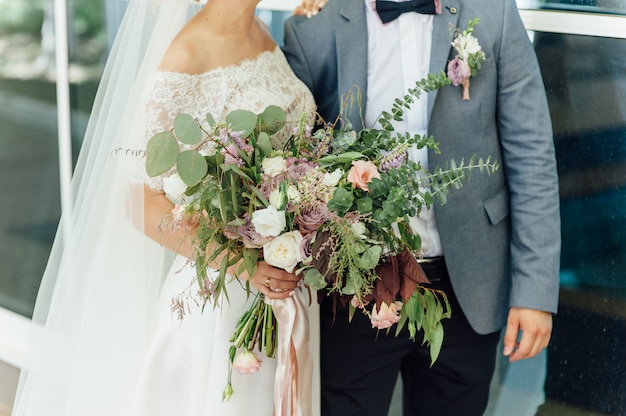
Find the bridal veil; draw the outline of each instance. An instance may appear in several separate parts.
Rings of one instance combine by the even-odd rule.
[[[172,39],[199,5],[186,0],[130,0],[104,71],[72,182],[73,211],[63,213],[60,226],[41,285],[33,317],[33,329],[27,352],[27,359],[21,373],[14,411],[14,416],[68,416],[127,415],[146,340],[151,330],[155,304],[162,279],[168,268],[168,252],[143,235],[143,159],[132,150],[142,149],[144,140],[143,110],[149,82]]]

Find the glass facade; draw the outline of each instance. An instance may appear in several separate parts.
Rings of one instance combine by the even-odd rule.
[[[623,0],[517,0],[519,8],[538,9],[572,11],[598,13],[621,14],[626,14],[626,5]]]
[[[626,415],[626,210],[626,16],[626,0],[518,0],[519,7],[526,12],[560,11],[565,25],[569,16],[583,17],[610,16],[622,23],[623,33],[579,35],[574,27],[564,33],[535,27],[528,33],[533,40],[545,82],[553,123],[560,181],[563,246],[561,265],[561,293],[559,314],[555,316],[553,338],[548,351],[533,360],[512,364],[498,362],[488,414],[505,416],[548,415]],[[39,281],[44,270],[60,214],[59,168],[54,60],[53,1],[0,0],[0,191],[3,196],[0,200],[0,307],[28,317],[32,312]],[[70,85],[72,116],[72,144],[76,157],[107,52],[125,7],[125,2],[118,0],[73,0],[69,9]],[[278,42],[282,43],[282,23],[289,13],[261,10],[258,15],[268,23]],[[400,415],[396,399],[390,415]]]
[[[0,200],[0,306],[26,316],[31,316],[40,279],[45,267],[60,215],[59,155],[58,151],[53,0],[37,2],[0,0],[0,124],[0,191],[3,196]],[[72,136],[74,159],[78,152],[101,72],[106,46],[106,34],[104,23],[103,2],[88,0],[74,0],[69,7],[70,96],[72,111]]]
[[[546,85],[553,123],[561,190],[561,208],[563,227],[560,312],[555,318],[555,328],[548,356],[548,376],[546,382],[546,394],[551,399],[564,402],[602,414],[624,414],[626,408],[626,358],[622,352],[626,350],[626,66],[626,39],[607,38],[546,33],[535,33],[535,45]]]

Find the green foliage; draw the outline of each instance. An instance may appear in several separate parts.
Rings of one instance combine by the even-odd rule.
[[[276,106],[269,106],[258,116],[258,126],[263,128],[267,135],[272,135],[284,128],[286,121],[286,115],[285,111],[281,108]]]
[[[177,138],[181,143],[186,144],[191,144],[191,145],[200,143],[202,136],[202,131],[200,127],[194,118],[187,114],[179,114],[174,121],[174,130]]]
[[[257,115],[249,111],[245,110],[235,110],[228,114],[226,118],[226,124],[230,126],[231,130],[235,132],[241,132],[241,137],[246,137],[250,135],[254,130],[257,124]]]
[[[105,25],[104,12],[105,1],[85,0],[72,0],[70,11],[72,14],[70,21],[72,25],[73,32],[80,38],[85,39],[104,36]]]
[[[304,273],[304,282],[310,289],[315,291],[323,289],[327,286],[327,283],[323,276],[317,269],[313,268],[307,268]]]
[[[180,152],[178,143],[174,134],[170,131],[166,131],[157,134],[150,139],[147,145],[146,156],[146,170],[148,175],[152,177],[158,176],[170,170],[176,163]]]
[[[187,150],[180,153],[177,160],[178,168],[178,173],[183,181],[190,186],[194,186],[200,182],[206,175],[208,171],[208,164],[204,157],[198,152],[194,150]]]
[[[401,311],[401,319],[398,325],[396,336],[405,324],[409,332],[410,339],[415,341],[416,337],[418,331],[423,330],[423,344],[429,346],[431,359],[431,365],[436,361],[443,345],[444,332],[441,320],[451,317],[451,310],[449,302],[445,293],[441,291],[420,286],[412,295],[404,305]]]
[[[40,34],[42,22],[44,17],[43,4],[41,1],[31,1],[33,2],[18,1],[0,0],[0,34],[19,33],[28,33],[36,35]]]
[[[335,211],[341,216],[345,215],[352,206],[354,201],[354,194],[345,188],[340,187],[335,190],[332,200],[328,202],[327,206],[331,211]]]

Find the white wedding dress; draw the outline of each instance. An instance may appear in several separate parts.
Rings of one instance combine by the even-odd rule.
[[[222,393],[227,384],[229,341],[237,321],[252,300],[247,301],[245,291],[237,281],[227,285],[230,302],[215,309],[208,305],[204,311],[192,300],[188,302],[191,309],[181,321],[169,310],[172,299],[192,285],[190,293],[196,295],[195,269],[180,255],[172,267],[161,289],[158,316],[134,397],[133,415],[140,416],[236,416],[251,415],[268,416],[273,415],[275,360],[257,354],[263,361],[261,371],[251,375],[241,375],[234,371],[232,382],[234,393],[229,401],[222,401]],[[171,128],[174,117],[180,113],[187,113],[199,120],[204,120],[209,112],[218,121],[223,120],[229,111],[241,108],[260,114],[269,105],[280,106],[286,110],[288,119],[297,121],[303,111],[311,112],[315,110],[313,97],[304,84],[295,77],[279,47],[265,52],[255,58],[200,74],[156,72],[146,114],[147,138],[160,131]],[[312,299],[309,311],[312,343],[318,344],[318,316],[316,300]],[[318,374],[315,370],[313,400],[315,408],[319,407]],[[147,185],[154,189],[162,190],[162,179],[146,178]],[[313,357],[317,361],[318,345],[312,345]]]

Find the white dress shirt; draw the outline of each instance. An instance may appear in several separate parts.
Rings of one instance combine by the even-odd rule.
[[[403,97],[409,89],[415,86],[416,81],[426,77],[429,71],[433,20],[433,16],[420,14],[413,12],[404,13],[392,22],[383,24],[374,8],[372,0],[364,0],[366,4],[368,35],[368,79],[365,121],[366,126],[374,126],[382,112],[391,110],[394,99]],[[411,220],[412,229],[420,235],[425,256],[435,256],[442,255],[441,243],[433,210],[424,209],[419,217]],[[393,122],[397,131],[424,135],[428,132],[427,95],[425,94],[405,112],[404,122]],[[428,169],[427,150],[410,149],[409,158]]]

